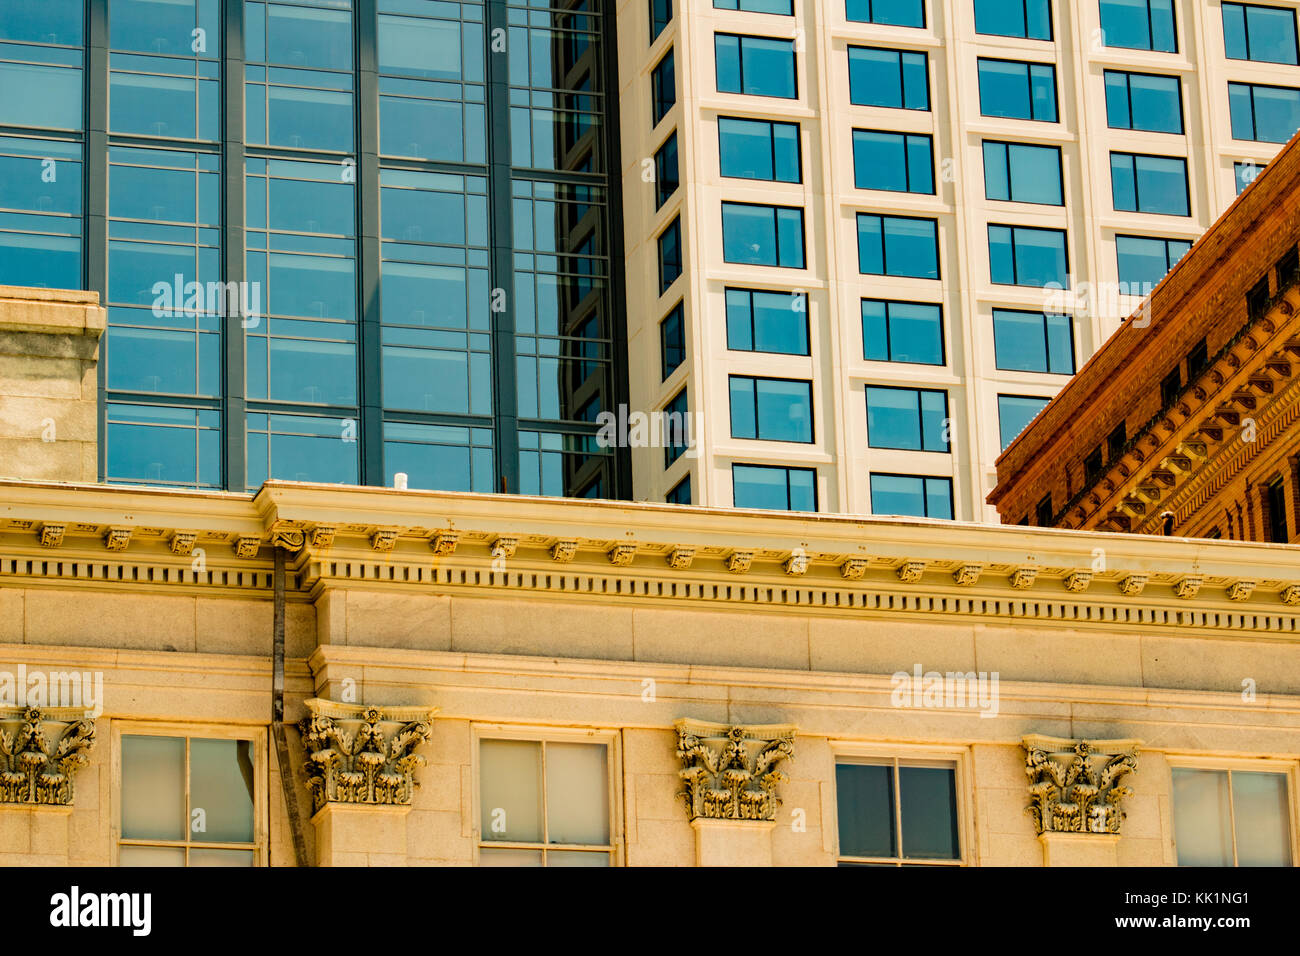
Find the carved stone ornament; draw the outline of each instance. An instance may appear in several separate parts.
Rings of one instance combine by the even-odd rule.
[[[300,529],[281,528],[272,530],[271,542],[273,546],[292,552],[297,552],[302,550],[305,544],[305,532]]]
[[[1280,595],[1280,599],[1285,605],[1293,607],[1300,606],[1300,585],[1289,585],[1281,590]]]
[[[578,541],[569,539],[567,540],[559,540],[551,547],[551,556],[553,560],[559,563],[568,563],[574,560],[578,551]]]
[[[1014,570],[1011,575],[1009,581],[1013,588],[1022,590],[1031,588],[1035,581],[1038,573],[1038,569],[1033,567],[1022,567]]]
[[[1119,834],[1125,814],[1119,803],[1133,791],[1120,782],[1122,777],[1137,770],[1138,740],[1077,741],[1030,734],[1023,739],[1031,803],[1026,809],[1040,835],[1049,832]]]
[[[911,584],[920,582],[926,568],[926,562],[922,561],[906,561],[897,570],[897,575],[900,581]]]
[[[685,785],[684,797],[690,819],[773,821],[780,802],[776,793],[777,784],[788,778],[776,767],[782,760],[793,759],[794,727],[786,725],[734,726],[683,719],[675,723],[678,734],[677,755],[683,766],[679,773]]]
[[[436,556],[449,556],[454,554],[459,540],[459,533],[452,531],[439,531],[429,537],[431,549]]]
[[[62,545],[67,525],[60,523],[45,522],[42,526],[40,534],[40,542],[43,547],[56,548]]]
[[[128,527],[112,527],[105,533],[105,547],[110,551],[119,552],[127,550],[132,536],[133,529]]]
[[[1230,584],[1226,589],[1228,598],[1233,601],[1245,601],[1249,599],[1253,592],[1256,586],[1256,582],[1252,580],[1239,580]]]
[[[251,535],[241,535],[236,540],[233,547],[237,557],[244,559],[251,559],[256,557],[261,545],[261,540],[259,536]]]
[[[1174,592],[1179,599],[1190,600],[1196,596],[1202,586],[1203,580],[1202,576],[1196,575],[1188,575],[1179,580],[1174,586]]]
[[[337,527],[329,525],[317,525],[312,528],[309,537],[309,544],[313,549],[322,550],[327,550],[332,547],[337,533]]]
[[[74,797],[73,774],[89,762],[89,752],[95,741],[95,725],[84,709],[72,707],[44,708],[29,707],[19,708],[0,708],[0,804],[36,806],[72,806]]]
[[[509,559],[514,557],[517,551],[518,543],[518,537],[501,536],[496,538],[492,545],[491,554],[494,559]]]
[[[370,544],[373,551],[384,553],[388,553],[393,551],[399,536],[399,531],[395,529],[378,529],[371,535]]]
[[[727,571],[738,574],[747,573],[751,568],[754,556],[754,552],[749,550],[735,550],[727,557]]]
[[[1091,582],[1093,576],[1091,571],[1075,571],[1067,575],[1064,580],[1064,586],[1067,591],[1073,593],[1082,593],[1087,590]]]
[[[1141,594],[1149,579],[1149,575],[1145,574],[1131,574],[1126,576],[1120,581],[1119,586],[1120,592],[1127,596],[1137,596]]]
[[[198,535],[194,532],[178,531],[173,533],[169,543],[170,550],[174,554],[182,556],[187,556],[192,554]]]
[[[953,573],[953,579],[957,585],[965,587],[971,587],[977,584],[983,571],[983,565],[979,564],[966,564],[957,568]]]
[[[612,565],[619,567],[626,567],[630,565],[635,557],[637,550],[637,545],[628,543],[614,545],[607,553],[608,559]]]
[[[315,812],[330,804],[389,806],[410,806],[416,782],[413,775],[427,761],[415,750],[432,736],[432,721],[438,708],[373,706],[342,704],[315,698],[304,702],[311,715],[298,724],[306,753],[305,770]]]
[[[666,557],[666,561],[669,567],[679,570],[689,569],[692,565],[696,550],[692,547],[677,546],[670,550]]]
[[[801,576],[807,573],[810,566],[810,558],[807,554],[801,553],[794,553],[784,563],[783,568],[786,574],[792,576]]]
[[[840,566],[840,572],[843,578],[847,580],[862,580],[865,576],[869,563],[867,558],[861,557],[852,557],[845,560]]]

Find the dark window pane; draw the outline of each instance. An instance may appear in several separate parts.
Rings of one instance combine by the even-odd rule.
[[[836,796],[838,808],[839,850],[841,856],[896,858],[898,854],[896,845],[893,771],[891,767],[855,764],[837,764],[836,769]]]
[[[853,104],[919,110],[929,110],[928,63],[926,54],[876,48],[850,47],[848,51],[850,80],[850,97]]]
[[[1043,408],[1048,403],[1049,399],[1018,396],[999,395],[998,400],[1001,446],[1004,451]]]
[[[940,767],[920,767],[903,765],[899,767],[899,787],[902,823],[902,855],[904,859],[959,860],[961,855],[958,833],[954,770]]]

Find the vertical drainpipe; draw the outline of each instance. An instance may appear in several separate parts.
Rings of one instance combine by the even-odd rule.
[[[297,798],[293,783],[293,776],[286,736],[284,716],[285,654],[285,551],[273,541],[272,546],[274,557],[273,584],[273,671],[272,728],[280,771],[279,775],[284,796],[297,867],[307,867],[312,865],[308,860]]]

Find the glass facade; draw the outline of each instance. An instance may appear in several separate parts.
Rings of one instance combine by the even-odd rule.
[[[0,282],[97,290],[110,313],[101,368],[101,470],[108,481],[239,490],[271,477],[384,485],[404,471],[412,487],[515,492],[530,484],[548,494],[628,496],[627,464],[595,444],[595,415],[625,395],[624,332],[611,305],[621,298],[621,226],[616,127],[608,118],[613,28],[611,3],[593,0],[23,0],[0,12],[0,89],[27,91],[0,103]]]

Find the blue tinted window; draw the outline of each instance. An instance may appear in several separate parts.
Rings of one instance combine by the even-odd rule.
[[[1228,83],[1232,134],[1234,139],[1279,143],[1287,142],[1300,126],[1300,89],[1237,83]]]
[[[846,19],[852,22],[859,22],[919,28],[924,28],[926,24],[924,0],[846,0]]]
[[[655,188],[656,209],[661,208],[676,191],[679,186],[679,173],[677,135],[675,130],[654,157],[656,177]]]
[[[734,506],[740,508],[808,512],[817,512],[816,471],[811,469],[735,464],[733,468],[733,494]]]
[[[852,104],[929,111],[928,59],[925,53],[862,47],[849,47],[850,96]]]
[[[681,274],[683,267],[680,224],[680,219],[675,219],[672,223],[660,236],[658,241],[660,286],[661,293],[666,292]]]
[[[1119,211],[1185,216],[1190,215],[1186,166],[1186,161],[1180,158],[1148,156],[1119,153],[1111,153],[1111,166],[1114,208]]]
[[[220,52],[219,0],[111,0],[109,7],[109,43],[115,52],[110,59],[110,128],[117,132],[178,138],[214,140],[219,138],[220,105],[218,76]],[[128,53],[151,54],[137,57]]]
[[[669,492],[665,499],[667,503],[682,505],[692,505],[691,480],[690,475],[687,475]]]
[[[795,183],[801,182],[801,156],[798,124],[722,117],[718,121],[721,173],[724,177]]]
[[[663,31],[671,21],[673,17],[673,0],[649,0],[650,32],[650,39],[652,43]]]
[[[193,487],[219,487],[221,482],[221,451],[220,412],[216,410],[114,403],[108,403],[106,412],[105,480],[114,482]]]
[[[0,7],[0,40],[14,42],[80,46],[83,42],[84,0],[7,0]]]
[[[1252,184],[1263,170],[1266,164],[1258,164],[1251,162],[1239,163],[1234,163],[1234,174],[1237,195],[1241,194],[1248,186]]]
[[[687,391],[684,387],[664,408],[663,433],[665,448],[665,469],[669,467],[686,452],[695,436],[691,436],[691,426]]]
[[[717,90],[721,92],[795,99],[798,95],[794,45],[793,41],[759,37],[716,34],[715,47],[717,75]]]
[[[331,483],[358,484],[358,423],[356,419],[294,415],[250,413],[247,417],[247,446],[248,486],[256,489],[268,478]]]
[[[1119,281],[1128,295],[1145,296],[1154,288],[1173,266],[1191,247],[1191,241],[1128,236],[1116,236]]]
[[[1065,231],[1021,226],[990,225],[988,229],[990,253],[991,281],[995,284],[1020,285],[1042,287],[1053,283],[1063,288],[1069,288],[1066,236]]]
[[[685,336],[683,306],[680,302],[660,323],[662,366],[662,379],[666,380],[685,360]]]
[[[1106,70],[1105,79],[1108,127],[1178,134],[1184,133],[1180,80],[1176,77],[1121,72]]]
[[[975,16],[976,32],[981,34],[1016,37],[1040,40],[1052,40],[1052,25],[1050,0],[975,0]]]
[[[1071,318],[1066,315],[998,309],[993,309],[993,320],[996,367],[1001,370],[1022,371],[1069,375],[1075,371],[1074,345]]]
[[[724,261],[731,263],[771,266],[800,269],[805,268],[803,209],[734,203],[722,203]]]
[[[872,513],[878,515],[895,515],[953,520],[952,484],[950,479],[944,478],[879,474],[872,473],[871,478]]]
[[[82,148],[77,143],[0,136],[0,285],[77,289],[81,288],[82,226]]]
[[[1106,46],[1162,52],[1177,52],[1177,46],[1173,0],[1100,0],[1100,14],[1103,42]]]
[[[716,9],[735,10],[747,12],[787,15],[793,15],[793,0],[713,0],[713,5]]]
[[[945,365],[943,335],[942,308],[936,304],[877,300],[862,300],[864,356],[867,360],[932,365]]]
[[[383,425],[384,472],[386,483],[391,488],[397,472],[407,474],[409,488],[491,493],[495,491],[492,440],[491,429],[454,426],[415,424],[387,421]]]
[[[934,194],[933,155],[932,137],[926,135],[893,133],[878,131],[855,130],[853,134],[855,181],[857,188]]]
[[[797,293],[736,289],[727,289],[726,298],[728,348],[732,350],[798,355],[809,355],[807,303],[806,296]]]
[[[939,278],[937,220],[906,217],[857,214],[860,272],[866,274],[935,279]]]
[[[730,376],[731,437],[736,438],[807,443],[813,442],[812,406],[811,382]]]
[[[986,193],[988,199],[1060,206],[1064,204],[1060,152],[1059,148],[1017,143],[992,142],[986,141],[983,145]]]
[[[0,6],[0,92],[0,125],[77,130],[83,129],[83,27],[84,5],[80,0],[5,0]]]
[[[982,58],[978,62],[978,69],[981,111],[983,115],[1054,123],[1058,120],[1055,81],[1055,67],[1049,64],[1031,63],[986,59]]]
[[[1048,403],[1050,399],[1034,397],[998,395],[998,403],[1001,447],[1004,451]]]
[[[674,57],[673,49],[670,49],[655,68],[652,75],[652,105],[653,123],[657,126],[676,102],[676,91]]]
[[[946,391],[876,386],[867,386],[866,393],[868,420],[868,445],[873,448],[898,449],[944,453],[949,452],[947,395]]]
[[[1295,10],[1258,5],[1223,2],[1222,13],[1226,58],[1295,65],[1298,61]]]

